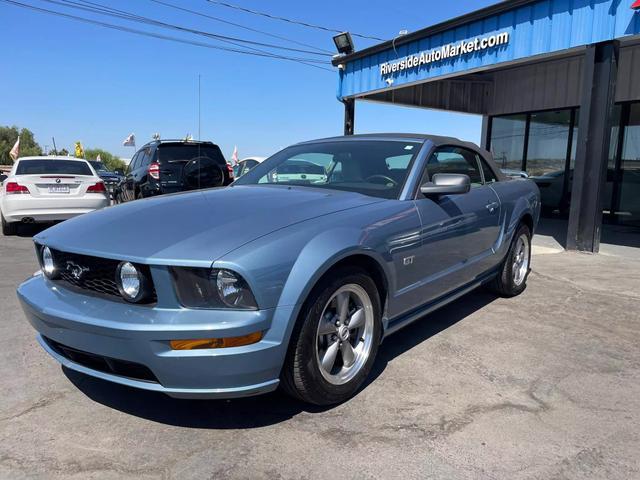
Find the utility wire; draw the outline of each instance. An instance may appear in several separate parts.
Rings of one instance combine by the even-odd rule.
[[[250,27],[244,25],[229,21],[225,19],[189,9],[173,4],[159,0],[148,0],[150,1],[167,7],[186,12],[203,17],[250,31],[296,44],[302,46],[309,47],[332,56],[335,54],[334,52],[286,37]]]
[[[290,19],[263,12],[253,10],[240,6],[216,0],[206,0],[207,2],[218,5],[256,15],[293,24],[335,33],[341,33],[345,30],[340,30]],[[379,41],[384,41],[386,40],[378,37],[355,33],[350,32],[352,36]]]
[[[290,61],[323,70],[333,72],[331,69],[311,63],[309,59],[301,59],[279,55],[274,53],[261,53],[231,48],[164,35],[131,28],[90,19],[30,5],[13,0],[0,0],[2,2],[26,9],[61,17],[89,24],[97,25],[102,27],[143,36],[185,44],[247,55]]]
[[[141,23],[154,25],[164,28],[172,28],[180,31],[184,31],[183,27],[158,21],[122,10],[116,9],[111,7],[87,0],[78,0],[83,3],[91,6],[89,11],[93,13],[99,13]],[[274,55],[272,52],[241,44],[235,41],[227,39],[236,37],[227,37],[191,29],[187,29],[188,32],[213,38],[218,41],[241,47],[261,54]],[[296,60],[306,64],[311,63],[324,64],[328,64],[328,62],[315,59],[311,59],[295,57],[288,57],[287,60]],[[63,0],[65,6],[75,6],[84,10],[90,8],[79,5],[77,1],[69,0]],[[52,0],[40,0],[59,5],[62,5],[60,1]]]
[[[77,9],[89,12],[147,24],[203,36],[230,43],[241,46],[234,42],[258,46],[314,55],[318,55],[326,57],[327,55],[312,51],[286,47],[278,45],[252,41],[236,37],[227,36],[194,29],[164,22],[147,17],[140,16],[126,11],[116,9],[94,2],[82,2],[89,5],[85,5],[73,0],[40,0],[42,1],[60,6]],[[327,61],[322,63],[330,63]]]

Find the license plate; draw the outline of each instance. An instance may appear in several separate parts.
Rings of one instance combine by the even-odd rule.
[[[70,193],[70,189],[69,186],[65,185],[52,185],[48,187],[48,192],[51,193],[61,193],[66,194]]]

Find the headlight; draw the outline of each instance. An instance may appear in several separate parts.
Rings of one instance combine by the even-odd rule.
[[[149,299],[152,294],[147,274],[134,264],[129,262],[121,262],[116,269],[116,283],[121,296],[126,300],[133,303],[140,303]]]
[[[254,295],[245,280],[238,274],[229,270],[221,269],[175,267],[171,269],[178,299],[183,306],[191,308],[230,309],[239,309],[254,310],[258,308]]]
[[[58,273],[56,269],[54,260],[53,255],[49,247],[46,246],[42,248],[41,257],[41,262],[42,270],[47,277],[51,279],[56,278]]]

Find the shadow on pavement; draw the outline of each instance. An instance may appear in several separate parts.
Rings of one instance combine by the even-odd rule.
[[[156,422],[170,425],[193,428],[214,429],[250,429],[275,424],[289,419],[302,412],[316,413],[328,410],[333,407],[315,407],[292,399],[279,390],[262,396],[228,400],[190,400],[174,399],[160,393],[140,390],[112,383],[82,374],[63,367],[63,372],[76,387],[93,400],[106,406],[120,411]],[[402,330],[386,339],[380,347],[376,361],[363,389],[373,382],[383,372],[390,361],[403,354],[422,342],[443,331],[495,300],[495,296],[481,291],[470,294],[408,326]]]
[[[17,227],[17,236],[22,237],[32,237],[54,225],[54,223],[34,223],[30,224],[19,224]]]

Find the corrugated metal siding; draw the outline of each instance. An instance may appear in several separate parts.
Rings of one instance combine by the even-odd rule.
[[[494,87],[491,104],[487,113],[493,115],[576,106],[580,104],[580,97],[582,89],[582,82],[583,56],[548,61],[506,69],[493,73]]]
[[[616,102],[635,101],[640,99],[640,45],[635,45],[626,47],[620,49],[615,100]]]
[[[640,33],[640,21],[637,13],[630,9],[630,2],[619,0],[542,0],[535,3],[516,8],[511,11],[497,15],[403,45],[395,51],[391,49],[347,63],[338,88],[338,97],[346,97],[389,88],[379,70],[380,64],[389,61],[396,61],[411,55],[441,47],[446,44],[507,31],[511,38],[507,45],[401,71],[391,75],[394,81],[393,88],[405,84],[494,65],[541,54],[545,54]]]
[[[410,86],[400,89],[376,93],[365,97],[369,100],[405,105],[448,110],[469,113],[483,114],[487,112],[492,87],[490,82],[482,81],[442,80],[418,85]]]

